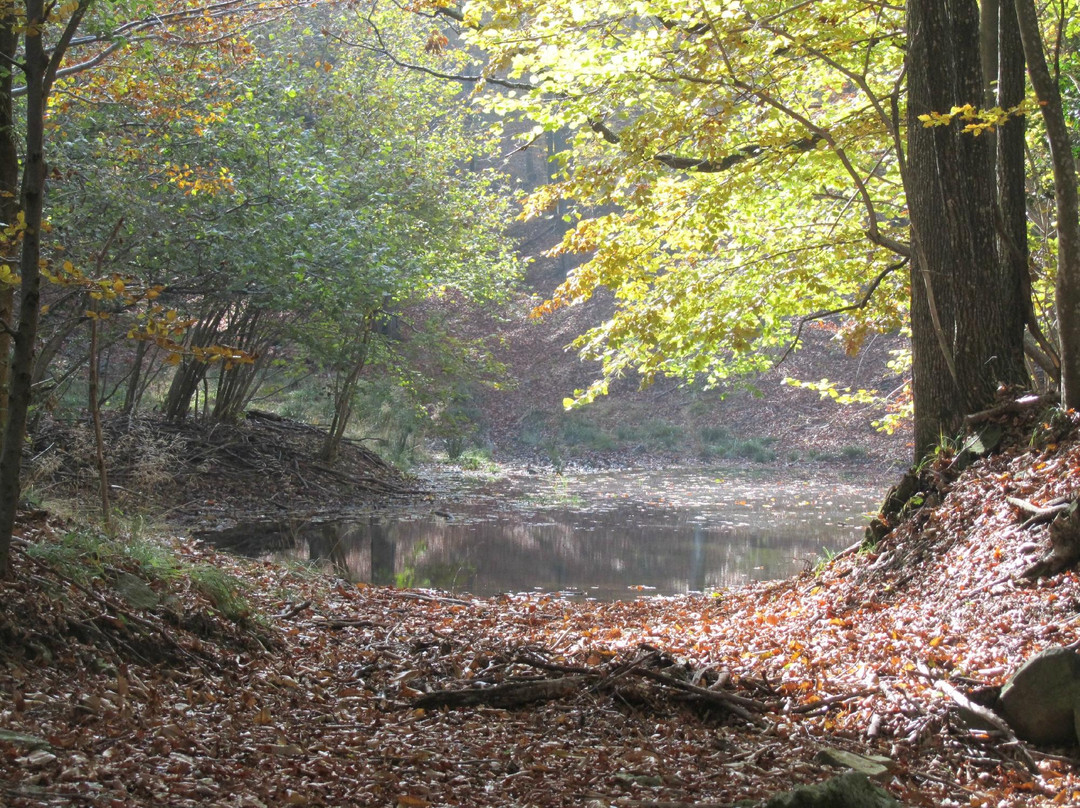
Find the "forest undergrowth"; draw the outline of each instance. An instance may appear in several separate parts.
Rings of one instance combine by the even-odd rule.
[[[317,570],[237,559],[178,534],[159,543],[160,555],[119,541],[99,542],[41,511],[23,514],[12,580],[0,583],[0,802],[12,806],[442,806],[728,806],[841,773],[820,757],[830,749],[889,759],[879,781],[906,806],[1018,806],[1080,803],[1076,749],[1038,748],[965,724],[950,690],[987,704],[1011,671],[1039,650],[1080,640],[1080,577],[1074,569],[1034,580],[1021,575],[1047,548],[1047,524],[1032,522],[1015,501],[1041,504],[1077,495],[1080,484],[1080,418],[1031,414],[998,418],[1009,435],[998,450],[965,467],[947,450],[921,471],[932,487],[911,498],[887,536],[794,578],[694,596],[600,603],[533,595],[481,599],[352,584]]]

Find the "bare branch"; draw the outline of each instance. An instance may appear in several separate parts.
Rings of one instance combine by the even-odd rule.
[[[372,20],[367,19],[378,41],[378,45],[354,41],[325,30],[324,35],[330,39],[351,47],[367,50],[385,57],[398,67],[426,74],[436,78],[465,83],[488,83],[507,88],[523,90],[535,90],[537,85],[527,82],[519,82],[487,76],[482,73],[475,75],[443,72],[426,66],[404,61],[395,56],[386,45],[379,30]]]
[[[794,338],[784,353],[774,364],[774,368],[782,364],[797,347],[801,339],[802,330],[807,323],[843,313],[862,309],[869,305],[870,301],[877,289],[888,275],[905,267],[910,260],[905,256],[901,261],[891,264],[883,269],[870,283],[865,289],[860,299],[853,303],[848,305],[831,309],[818,311],[800,318]]]
[[[739,150],[718,160],[703,158],[678,156],[670,153],[661,153],[654,155],[652,159],[672,169],[702,173],[718,173],[729,170],[736,165],[750,159],[766,154],[769,150],[757,144],[750,144],[739,148]],[[822,139],[812,136],[795,140],[774,150],[781,152],[787,151],[802,152],[815,149]],[[588,123],[592,130],[603,137],[605,141],[614,145],[622,143],[620,135],[601,122],[593,120]]]
[[[69,20],[61,39],[51,50],[49,85],[57,79],[89,70],[101,65],[111,55],[126,45],[147,40],[155,36],[166,36],[165,24],[197,19],[221,19],[256,12],[263,18],[270,11],[279,11],[295,6],[294,0],[284,0],[276,4],[260,4],[244,0],[228,0],[224,2],[166,14],[154,15],[125,23],[108,33],[76,37],[75,33],[89,7],[89,2],[82,3]],[[76,49],[108,43],[106,47],[100,52],[80,62],[60,68],[63,58]],[[12,88],[12,95],[18,97],[26,94],[27,86]],[[136,37],[130,35],[160,29],[157,34],[146,34]],[[210,44],[184,41],[185,45]]]

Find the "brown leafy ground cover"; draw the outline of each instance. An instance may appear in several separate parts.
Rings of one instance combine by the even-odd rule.
[[[415,493],[415,482],[386,463],[358,440],[345,440],[332,464],[320,458],[326,430],[254,409],[235,424],[192,419],[173,424],[155,413],[105,413],[103,426],[106,464],[112,505],[123,511],[150,512],[174,522],[200,522],[205,527],[231,520],[287,515],[301,518],[351,507],[375,508],[392,496]],[[48,417],[36,425],[27,457],[27,488],[36,495],[96,503],[98,480],[93,439],[88,416],[67,420]]]
[[[620,603],[581,603],[540,596],[473,599],[349,584],[317,572],[227,557],[179,535],[166,541],[178,556],[201,569],[226,570],[242,579],[249,608],[188,576],[149,576],[145,564],[112,560],[83,582],[41,560],[43,549],[72,530],[41,513],[25,515],[12,580],[0,584],[0,803],[14,807],[63,805],[278,806],[597,806],[728,805],[836,774],[818,758],[824,747],[891,758],[886,787],[908,806],[1080,805],[1075,749],[1035,749],[964,725],[945,685],[980,699],[1038,649],[1075,642],[1080,634],[1080,576],[1072,570],[1033,583],[1017,576],[1044,547],[1046,524],[1029,525],[1007,496],[1037,504],[1076,494],[1080,484],[1080,430],[1076,416],[1024,426],[1026,439],[959,472],[947,455],[928,469],[940,492],[870,551],[845,555],[796,578],[724,591],[715,597],[648,598]],[[503,693],[494,703],[439,707],[443,691]],[[515,705],[518,695],[542,692],[546,697]]]

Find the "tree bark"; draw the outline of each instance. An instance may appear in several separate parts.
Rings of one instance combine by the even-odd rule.
[[[1010,333],[1030,327],[1035,338],[1044,338],[1039,328],[1031,301],[1031,283],[1029,265],[1025,143],[1026,118],[1020,114],[1008,119],[996,132],[997,170],[999,210],[999,254],[1005,266],[1006,299],[1022,301],[1023,307],[1015,306],[1009,315],[1017,319],[1007,324]],[[997,58],[997,82],[995,104],[1002,109],[1010,109],[1022,103],[1026,94],[1025,60],[1013,5],[1005,1],[998,10],[998,40],[994,50]]]
[[[959,435],[965,415],[991,403],[999,384],[1024,384],[1027,380],[1023,351],[1023,313],[1015,264],[1001,259],[996,223],[997,188],[995,159],[990,140],[965,133],[959,119],[946,126],[925,127],[919,116],[970,103],[978,105],[984,97],[978,6],[971,0],[908,0],[908,161],[905,184],[911,219],[913,248],[911,286],[915,460],[921,459],[943,439]]]
[[[1050,147],[1055,189],[1058,241],[1058,269],[1056,285],[1056,309],[1061,348],[1061,375],[1060,386],[1062,405],[1068,408],[1080,408],[1080,204],[1078,200],[1077,171],[1063,109],[1059,87],[1046,62],[1036,8],[1032,0],[1015,0],[1015,10],[1031,82],[1039,101]]]
[[[9,395],[9,409],[0,458],[0,574],[8,575],[10,571],[10,544],[21,491],[21,455],[31,391],[31,376],[40,302],[40,279],[39,264],[45,176],[44,143],[44,121],[47,96],[45,77],[48,64],[42,41],[45,14],[43,0],[28,0],[23,68],[27,82],[25,151],[21,192],[21,206],[25,219],[25,229],[21,246],[19,320],[14,336]]]
[[[98,307],[94,306],[90,322],[90,334],[88,388],[88,403],[93,425],[95,444],[95,460],[99,477],[99,493],[103,523],[106,530],[111,532],[112,527],[108,477],[99,395],[100,380],[99,375],[99,328]]]
[[[14,70],[0,70],[0,226],[13,226],[17,220],[19,209],[19,163],[12,91]],[[0,290],[0,431],[5,427],[8,413],[8,388],[10,369],[11,334],[14,327],[14,286],[4,285]],[[14,64],[18,44],[14,3],[5,3],[0,13],[0,61],[7,65]],[[2,262],[14,269],[18,259],[18,242],[16,238],[3,239]]]

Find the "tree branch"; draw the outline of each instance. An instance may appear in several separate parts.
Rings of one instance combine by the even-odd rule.
[[[862,176],[856,169],[846,151],[835,139],[830,131],[815,123],[809,118],[776,98],[766,90],[759,89],[749,82],[738,77],[733,67],[726,48],[720,46],[721,59],[726,67],[731,86],[744,92],[806,128],[813,136],[825,142],[851,178],[867,212],[867,237],[872,243],[890,250],[903,257],[911,257],[911,247],[886,235],[879,230],[874,204]],[[709,22],[716,32],[717,42],[723,41],[713,16],[708,15]],[[877,100],[871,95],[871,102]]]
[[[879,286],[888,275],[905,267],[910,260],[905,256],[902,260],[886,267],[874,278],[866,288],[861,298],[852,304],[832,309],[818,311],[800,318],[796,333],[791,343],[773,367],[779,367],[796,348],[800,341],[803,328],[809,322],[851,311],[862,309],[866,307]]]
[[[702,173],[721,173],[745,161],[765,154],[768,150],[757,144],[750,144],[739,148],[739,150],[718,160],[703,158],[678,156],[670,153],[661,153],[654,155],[652,159],[672,169]],[[822,139],[815,136],[811,136],[792,141],[780,147],[776,151],[786,151],[803,152],[813,150]],[[590,120],[589,125],[592,130],[603,137],[605,141],[614,145],[621,144],[621,136],[600,121]]]
[[[488,83],[511,89],[526,90],[535,90],[537,85],[526,82],[517,82],[479,74],[473,75],[448,73],[421,65],[404,61],[395,56],[386,45],[378,28],[372,20],[366,19],[374,32],[379,46],[363,42],[356,42],[325,30],[323,32],[327,38],[348,46],[365,50],[385,57],[398,67],[426,74],[435,78],[466,83]]]

